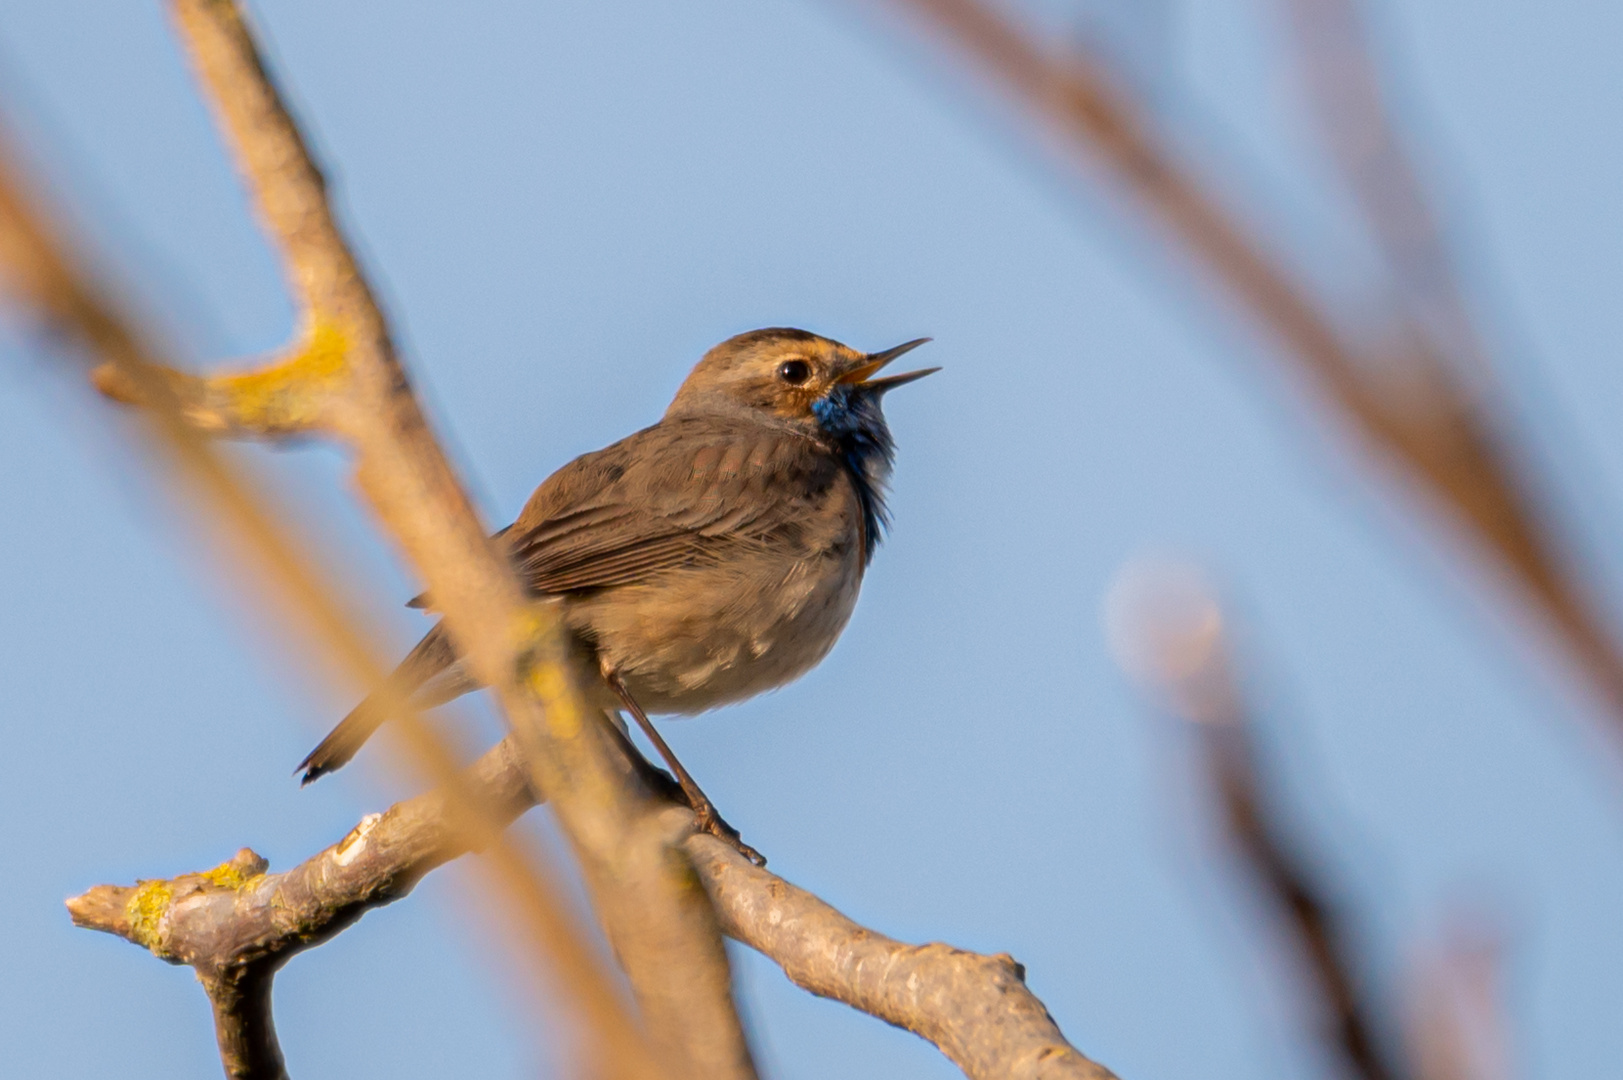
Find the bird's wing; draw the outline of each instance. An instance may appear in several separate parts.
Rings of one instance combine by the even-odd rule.
[[[570,463],[543,483],[508,533],[508,549],[526,584],[539,594],[581,591],[638,583],[671,568],[725,562],[743,549],[795,541],[820,492],[841,479],[837,462],[804,436],[754,423],[732,423],[709,418],[667,421]]]

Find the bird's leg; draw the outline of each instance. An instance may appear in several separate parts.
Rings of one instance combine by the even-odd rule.
[[[660,797],[673,802],[687,802],[687,797],[679,783],[671,774],[649,762],[643,754],[632,742],[613,712],[603,709],[599,714],[606,728],[633,769],[646,785]]]
[[[742,841],[740,834],[721,817],[710,800],[674,754],[625,685],[618,673],[604,668],[605,679],[676,777],[683,794],[694,813],[698,827],[732,846],[757,866],[766,866],[766,860],[760,853]]]

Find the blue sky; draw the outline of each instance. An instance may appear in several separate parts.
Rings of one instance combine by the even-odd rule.
[[[1299,1029],[1268,920],[1207,849],[1198,786],[1178,736],[1114,670],[1098,607],[1121,563],[1145,551],[1186,553],[1212,568],[1242,616],[1241,643],[1295,822],[1360,915],[1370,979],[1389,991],[1454,909],[1487,911],[1510,935],[1508,1004],[1521,1077],[1609,1076],[1623,1067],[1623,935],[1623,766],[1598,714],[1523,649],[1455,543],[1438,542],[1311,421],[1267,345],[1166,278],[1118,210],[1033,153],[1006,114],[859,5],[794,1],[589,5],[280,2],[255,8],[445,438],[494,526],[554,467],[654,420],[693,361],[713,342],[756,325],[802,325],[868,350],[931,334],[920,360],[947,369],[886,403],[899,446],[893,528],[842,643],[818,670],[783,692],[665,729],[683,759],[776,870],[887,934],[1014,954],[1072,1041],[1128,1078],[1325,1076]],[[291,768],[344,709],[268,648],[276,638],[117,440],[114,414],[10,338],[0,345],[0,588],[6,598],[7,753],[0,757],[0,1044],[19,1077],[211,1075],[216,1066],[204,999],[186,971],[69,925],[60,900],[93,884],[200,869],[249,844],[281,868],[319,849],[403,790],[375,749],[339,776],[299,791]],[[1574,532],[1614,583],[1623,471],[1623,304],[1623,157],[1616,144],[1623,9],[1589,0],[1384,3],[1378,20],[1403,60],[1424,152],[1470,235],[1465,255],[1517,410],[1562,478]],[[87,232],[116,257],[135,291],[202,360],[266,352],[289,336],[290,304],[156,3],[11,0],[0,33],[5,115]],[[276,1019],[298,1076],[545,1075],[549,1043],[463,898],[468,875],[452,869],[282,972]],[[1334,285],[1356,279],[1334,216],[1266,16],[1273,9],[1191,0],[1147,28],[1098,1],[1031,6],[1051,26],[1125,29],[1160,93],[1188,94],[1264,187],[1290,247]],[[767,1072],[779,1078],[951,1077],[956,1071],[920,1040],[790,987],[772,965],[741,951],[738,978]],[[349,499],[338,453],[246,450],[275,474],[404,649],[424,625],[400,603],[415,587]],[[457,707],[486,739],[492,720],[472,703]]]

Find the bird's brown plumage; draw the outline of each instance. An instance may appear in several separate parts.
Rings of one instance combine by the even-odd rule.
[[[532,594],[554,600],[578,645],[621,678],[636,700],[650,713],[694,713],[780,686],[814,666],[831,648],[851,613],[872,543],[869,469],[857,472],[850,453],[816,418],[809,404],[867,357],[804,331],[760,331],[722,343],[696,367],[661,422],[569,463],[546,479],[500,539]],[[441,625],[434,627],[394,674],[398,689],[426,707],[474,689]],[[346,762],[383,718],[365,701],[305,761],[306,781]],[[814,367],[815,376],[790,386],[773,381],[788,356]],[[882,484],[888,457],[874,466]],[[614,708],[617,701],[605,692],[601,707]]]

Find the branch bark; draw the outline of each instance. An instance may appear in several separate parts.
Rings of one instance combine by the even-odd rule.
[[[1024,968],[1007,955],[985,956],[941,944],[907,945],[866,929],[815,896],[752,863],[708,834],[693,833],[690,812],[670,806],[661,812],[662,825],[679,836],[727,934],[775,961],[797,985],[919,1035],[937,1046],[973,1080],[1110,1080],[1114,1075],[1073,1048],[1024,981]],[[465,851],[464,834],[449,825],[445,793],[430,792],[363,819],[345,838],[290,870],[270,875],[259,858],[246,850],[215,871],[129,886],[101,885],[67,902],[75,924],[126,938],[173,962],[191,964],[204,980],[253,989],[295,954],[329,940],[370,910],[404,897],[424,874]],[[468,774],[487,804],[514,819],[536,801],[521,753],[511,738],[488,752]],[[267,1001],[262,1027],[270,1027]]]

